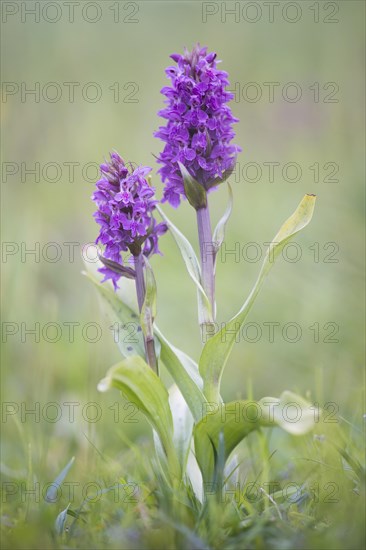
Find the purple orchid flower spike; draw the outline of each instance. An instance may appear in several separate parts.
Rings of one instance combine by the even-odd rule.
[[[167,201],[174,207],[179,206],[181,197],[186,198],[183,177],[179,166],[179,162],[186,168],[190,175],[208,191],[224,180],[234,167],[237,154],[241,149],[236,145],[230,144],[235,134],[231,126],[239,120],[233,116],[227,104],[235,96],[224,88],[229,85],[228,73],[217,69],[216,53],[207,53],[207,48],[196,45],[191,52],[185,50],[184,55],[176,54],[170,56],[178,65],[166,68],[166,73],[171,82],[171,87],[165,87],[160,91],[166,98],[167,107],[157,113],[167,120],[167,124],[159,129],[154,135],[166,143],[157,160],[162,166],[159,170],[165,187],[163,201]]]
[[[165,185],[163,202],[167,201],[174,207],[178,207],[182,197],[187,199],[197,212],[197,218],[201,257],[202,285],[211,304],[213,321],[215,317],[214,251],[209,210],[207,202],[207,193],[228,177],[234,168],[240,147],[231,143],[234,137],[233,124],[239,121],[233,115],[227,104],[235,96],[225,89],[229,84],[228,73],[217,69],[216,53],[207,53],[207,48],[197,44],[190,53],[186,48],[183,55],[177,54],[170,55],[177,65],[166,68],[166,73],[171,82],[171,86],[165,87],[160,92],[166,97],[166,107],[157,113],[168,121],[154,135],[166,143],[158,158],[158,163],[162,165],[159,172]]]
[[[166,225],[155,220],[153,212],[158,202],[155,198],[155,189],[150,186],[146,178],[152,168],[140,166],[134,169],[129,169],[121,157],[115,152],[110,155],[110,162],[101,165],[101,178],[96,185],[97,189],[93,194],[92,198],[98,208],[94,216],[97,222],[101,227],[96,243],[105,246],[104,258],[104,267],[99,270],[105,275],[103,282],[111,278],[116,290],[118,281],[124,274],[124,270],[131,275],[131,268],[123,267],[122,252],[130,251],[135,260],[141,254],[147,257],[160,252],[158,246],[158,239],[167,229]],[[113,267],[113,263],[118,265]]]
[[[104,266],[98,270],[105,275],[103,281],[112,280],[115,290],[118,288],[118,280],[123,276],[128,278],[135,279],[138,305],[141,314],[146,294],[144,274],[145,263],[144,258],[160,252],[158,246],[158,238],[167,231],[167,226],[163,223],[157,223],[153,215],[157,202],[154,188],[150,186],[146,178],[152,168],[140,166],[134,169],[128,167],[120,156],[115,152],[110,155],[110,161],[100,166],[101,178],[96,185],[97,189],[93,194],[92,198],[98,208],[94,216],[100,227],[100,233],[95,243],[105,246],[104,255],[99,256]],[[145,348],[147,361],[156,372],[157,368],[153,339],[145,336]],[[132,254],[134,268],[124,265],[122,253],[128,251]]]

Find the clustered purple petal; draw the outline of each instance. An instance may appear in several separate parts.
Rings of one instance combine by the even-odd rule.
[[[235,134],[232,128],[232,124],[239,121],[233,115],[227,104],[234,96],[224,88],[229,84],[227,72],[217,69],[216,53],[207,53],[207,48],[196,45],[192,52],[185,51],[184,55],[174,54],[170,56],[178,66],[167,67],[166,73],[172,84],[172,87],[165,87],[160,91],[166,98],[167,107],[157,113],[168,121],[166,125],[161,127],[154,135],[166,143],[164,149],[157,159],[162,166],[159,171],[165,185],[163,201],[168,201],[174,208],[179,205],[181,196],[185,197],[183,181],[178,162],[182,163],[193,177],[208,190],[222,179],[225,173],[233,169],[240,147],[230,143]]]
[[[168,229],[164,223],[157,223],[153,216],[153,212],[158,201],[154,197],[155,189],[149,185],[146,179],[147,175],[152,169],[141,165],[134,169],[128,168],[122,158],[115,152],[110,154],[110,162],[100,165],[101,179],[96,183],[97,190],[93,193],[92,198],[98,208],[94,216],[97,222],[101,226],[99,235],[95,243],[105,245],[104,257],[123,266],[122,252],[130,251],[135,257],[141,252],[148,257],[155,253],[160,253],[158,246],[158,238]],[[105,275],[103,282],[111,278],[116,289],[121,274],[108,267],[104,267],[99,270]]]

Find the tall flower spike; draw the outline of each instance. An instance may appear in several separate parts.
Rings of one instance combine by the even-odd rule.
[[[101,178],[96,185],[97,189],[93,194],[92,198],[98,208],[94,216],[97,222],[101,227],[96,243],[105,246],[104,259],[104,267],[98,270],[104,274],[103,282],[111,278],[115,288],[119,288],[117,283],[121,276],[135,278],[135,271],[129,267],[123,265],[122,252],[130,251],[134,258],[138,257],[141,253],[147,257],[159,252],[158,245],[158,239],[167,229],[165,224],[157,223],[153,216],[153,212],[158,201],[154,197],[154,188],[150,186],[146,178],[151,168],[139,165],[136,169],[128,168],[122,158],[115,152],[110,154],[110,161],[100,166]]]
[[[179,163],[183,165],[191,176],[207,191],[225,179],[235,165],[237,153],[241,151],[240,147],[230,143],[235,135],[232,124],[239,121],[233,115],[227,104],[234,96],[224,88],[229,84],[227,73],[217,69],[216,53],[207,53],[207,48],[197,44],[190,53],[185,49],[184,55],[176,54],[170,56],[178,65],[165,69],[172,86],[162,88],[161,93],[166,96],[166,108],[157,113],[167,120],[167,125],[160,128],[154,135],[166,143],[157,160],[162,166],[159,170],[165,187],[163,201],[167,201],[174,207],[179,206],[181,197],[187,198]]]

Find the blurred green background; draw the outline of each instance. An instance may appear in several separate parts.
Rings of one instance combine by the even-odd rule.
[[[34,18],[21,12],[21,3],[3,3],[19,7],[13,16],[6,12],[2,27],[2,130],[2,235],[3,243],[2,313],[2,400],[20,405],[19,413],[3,417],[3,462],[15,469],[26,468],[28,442],[39,467],[51,475],[75,453],[89,466],[96,456],[93,446],[109,454],[123,444],[110,405],[119,400],[118,394],[99,395],[96,388],[99,379],[120,356],[94,290],[82,274],[81,246],[96,239],[98,229],[92,218],[94,207],[90,199],[97,174],[92,165],[85,173],[87,163],[100,163],[114,148],[127,160],[152,166],[159,198],[163,194],[154,157],[163,147],[152,135],[162,121],[156,116],[164,101],[159,91],[167,82],[163,69],[170,64],[169,55],[199,42],[217,53],[237,95],[231,106],[238,119],[236,141],[242,148],[235,176],[230,177],[236,203],[226,232],[226,250],[239,246],[241,258],[219,258],[217,270],[218,322],[226,321],[240,308],[258,273],[260,262],[248,261],[256,252],[245,248],[246,243],[257,242],[262,250],[307,192],[318,194],[315,216],[309,227],[296,239],[302,255],[298,262],[278,261],[249,317],[248,339],[256,339],[256,326],[263,330],[257,342],[240,341],[234,349],[223,379],[223,394],[227,400],[246,395],[251,383],[254,396],[275,395],[288,388],[319,401],[321,406],[330,401],[336,403],[342,416],[359,421],[362,401],[364,333],[364,245],[363,234],[364,192],[364,74],[363,32],[364,4],[357,1],[335,2],[334,12],[322,2],[296,2],[301,12],[298,22],[290,22],[297,14],[281,2],[270,23],[268,8],[262,5],[258,22],[254,11],[241,11],[235,18],[222,12],[221,2],[129,2],[100,2],[81,13],[86,1],[75,7],[74,23],[69,21],[68,8],[60,1],[61,19],[51,6],[35,23]],[[197,359],[201,345],[197,322],[195,290],[170,235],[160,240],[163,256],[152,259],[158,286],[158,323],[169,339]],[[22,403],[34,407],[34,402],[62,404],[62,419],[54,423],[32,416],[21,418]],[[196,246],[195,215],[186,202],[176,211],[166,205],[166,212]],[[223,186],[210,196],[213,224],[220,218],[228,196]],[[81,413],[82,406],[91,401],[101,404],[103,415],[99,422],[88,422]],[[88,323],[99,323],[103,335],[95,344],[84,340],[81,329]],[[291,344],[281,334],[286,323],[296,323],[301,329],[300,340]],[[52,344],[42,337],[43,326],[57,322],[63,334]],[[287,181],[282,169],[289,161],[301,167],[300,181]],[[23,343],[24,330],[39,322],[42,331],[39,343],[29,334]],[[144,427],[144,423],[125,425],[125,432],[135,439]],[[64,402],[77,402],[75,423],[69,421]],[[294,97],[295,89],[286,85],[295,82],[302,97],[296,102],[286,101],[282,94]],[[39,82],[40,96],[21,95],[22,87],[32,88]],[[269,342],[267,322],[279,323],[273,343]],[[40,163],[39,181],[24,171]],[[67,323],[76,322],[74,342],[69,342]],[[323,341],[335,325],[339,328],[335,342]],[[272,183],[268,177],[268,162],[278,162]],[[73,103],[69,99],[67,83],[77,83]],[[93,102],[95,88],[84,86],[93,81],[101,92],[100,100]],[[268,82],[276,82],[273,101],[269,101]],[[71,262],[67,243],[79,243]],[[75,176],[71,181],[66,163],[75,163]],[[57,250],[46,245],[58,242],[59,261],[51,262]],[[314,342],[313,323],[319,323],[319,342]],[[37,257],[20,253],[39,246]],[[263,175],[256,183],[254,171],[259,164]],[[314,176],[314,163],[319,163],[319,182]],[[216,11],[203,22],[203,10]],[[60,88],[60,100],[49,101]],[[47,163],[58,163],[60,175]],[[320,261],[313,261],[318,246]],[[335,165],[338,172],[328,181]],[[295,177],[289,168],[287,180]],[[94,338],[92,327],[87,338]]]

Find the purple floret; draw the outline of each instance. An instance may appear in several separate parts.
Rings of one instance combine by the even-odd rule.
[[[167,120],[166,126],[161,126],[154,135],[166,143],[157,161],[163,166],[158,170],[165,185],[163,202],[167,201],[174,207],[179,206],[181,196],[185,197],[183,181],[178,162],[182,163],[194,179],[208,190],[217,184],[235,165],[237,153],[241,151],[240,147],[233,145],[231,141],[235,135],[231,125],[239,120],[234,117],[227,104],[234,96],[224,88],[229,85],[227,72],[217,69],[216,53],[207,53],[207,48],[196,45],[190,53],[186,49],[184,55],[176,54],[170,56],[178,65],[169,67],[165,71],[173,86],[165,87],[160,92],[167,97],[165,101],[167,107],[157,113]]]
[[[104,257],[118,264],[123,266],[122,252],[130,251],[135,257],[141,252],[147,257],[160,252],[158,248],[158,237],[168,229],[164,223],[157,223],[153,216],[153,212],[158,201],[154,198],[155,190],[147,181],[146,176],[152,169],[141,165],[134,169],[126,167],[122,158],[115,152],[110,154],[110,162],[100,165],[101,178],[96,185],[97,190],[93,194],[92,198],[98,209],[94,216],[96,221],[101,227],[96,243],[105,246]],[[111,279],[116,289],[121,273],[106,266],[98,270],[105,275],[102,282]]]

